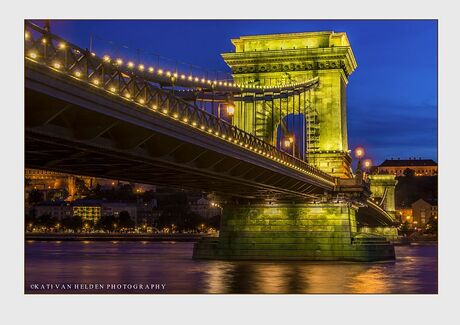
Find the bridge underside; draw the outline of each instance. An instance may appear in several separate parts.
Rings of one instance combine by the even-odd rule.
[[[175,186],[181,188],[192,188],[229,196],[253,199],[268,198],[290,200],[302,200],[313,198],[333,189],[333,186],[253,153],[242,150],[231,143],[196,130],[188,126],[154,114],[146,109],[129,107],[123,100],[100,95],[97,89],[82,89],[71,81],[47,76],[39,71],[26,69],[25,112],[25,167],[151,184]]]

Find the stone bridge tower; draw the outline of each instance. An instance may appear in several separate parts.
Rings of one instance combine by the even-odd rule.
[[[242,100],[238,102],[233,121],[235,125],[275,145],[277,140],[276,130],[282,119],[290,113],[290,107],[299,104],[298,112],[305,112],[301,115],[305,122],[301,124],[304,129],[304,144],[301,157],[306,159],[314,166],[332,175],[343,178],[352,177],[350,152],[348,148],[346,109],[346,88],[349,76],[357,66],[351,47],[346,34],[329,31],[313,32],[249,36],[245,36],[231,40],[235,47],[235,53],[223,53],[222,56],[231,69],[236,83],[259,86],[277,86],[295,83],[300,83],[319,77],[319,86],[313,90],[299,95],[287,97],[280,101],[260,102]]]

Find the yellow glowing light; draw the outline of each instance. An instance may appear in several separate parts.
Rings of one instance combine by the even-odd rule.
[[[98,79],[94,79],[93,82],[95,85],[99,85],[99,80]]]
[[[284,145],[287,149],[288,148],[291,146],[291,142],[290,139],[285,139],[284,141]]]
[[[232,105],[228,105],[227,108],[227,112],[228,116],[233,116],[235,111],[235,107]]]
[[[196,122],[192,122],[192,125],[195,126],[198,124]]]
[[[47,43],[47,39],[45,38],[43,38],[42,41],[43,44],[46,44]]]
[[[133,68],[134,67],[134,63],[130,61],[127,63],[127,65],[129,68]]]
[[[186,77],[183,73],[181,76],[181,79],[185,79]]]
[[[60,50],[61,49],[65,49],[66,48],[66,44],[64,42],[60,42],[58,46]]]
[[[61,68],[61,64],[59,62],[55,62],[53,65],[56,69],[60,69]]]
[[[219,83],[220,87],[222,85],[222,81],[219,81],[218,85]]]
[[[364,167],[366,168],[370,168],[372,165],[372,161],[370,159],[366,159],[364,162]]]
[[[203,126],[199,127],[203,130],[205,129],[205,126]]]
[[[29,56],[34,59],[37,58],[37,54],[35,52],[31,52],[30,54],[29,52]]]
[[[178,114],[176,113],[172,115],[174,116],[173,117],[177,119],[178,118]]]
[[[169,71],[167,71],[166,74],[169,78],[171,76],[171,72]]]
[[[197,77],[195,77],[194,81],[197,82],[199,81],[199,78]]]
[[[175,73],[172,75],[176,78],[179,76],[177,75],[179,74]]]
[[[163,74],[163,70],[161,69],[158,70],[158,75],[162,75]]]
[[[140,99],[139,102],[140,104],[144,104],[145,102],[145,100],[144,99]]]
[[[146,68],[145,67],[143,64],[140,64],[138,67],[139,70],[142,71]]]
[[[211,84],[211,80],[207,80],[207,83],[210,84]]]
[[[184,117],[183,122],[187,123],[189,121],[187,120],[189,119],[185,118]]]
[[[358,158],[360,158],[364,156],[365,152],[363,148],[361,147],[359,147],[355,149],[355,156]]]
[[[162,111],[164,114],[168,113],[168,110],[167,109],[163,109]]]
[[[96,56],[96,53],[92,52],[91,54],[92,56]]]
[[[76,77],[80,77],[81,76],[81,72],[77,71],[76,70],[75,75]]]
[[[203,83],[207,82],[206,81],[206,79],[202,78],[201,81]]]
[[[152,108],[153,110],[157,110],[157,106],[155,105],[153,105]]]
[[[227,82],[223,82],[225,83],[222,85],[227,86],[228,85]]]
[[[115,87],[111,87],[110,90],[111,92],[115,92],[116,90],[116,88]]]
[[[126,92],[125,97],[129,99],[130,97],[131,99],[131,96],[128,92],[127,94]]]
[[[154,68],[153,67],[149,67],[148,70],[151,74],[152,73],[154,72]]]
[[[191,81],[192,81],[193,77],[190,75],[189,77],[188,75],[188,80]]]
[[[25,32],[25,38],[26,40],[29,39],[30,34],[27,32]]]
[[[110,56],[106,55],[103,56],[103,61],[108,62],[110,62]]]
[[[123,60],[119,58],[116,60],[117,65],[122,65],[123,64]]]

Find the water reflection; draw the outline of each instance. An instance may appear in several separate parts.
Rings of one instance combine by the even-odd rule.
[[[197,261],[191,259],[193,243],[145,242],[54,242],[26,241],[26,292],[32,292],[29,285],[44,283],[166,283],[166,288],[162,293],[271,293],[275,294],[292,293],[437,293],[437,246],[411,246],[397,247],[397,261],[388,263],[339,263],[282,262],[222,261]],[[152,293],[137,291],[115,291],[122,293]]]

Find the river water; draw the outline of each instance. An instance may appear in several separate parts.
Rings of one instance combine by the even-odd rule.
[[[437,278],[437,245],[396,246],[397,261],[381,263],[329,263],[295,262],[201,261],[192,260],[193,242],[133,242],[87,241],[83,242],[67,241],[25,241],[25,292],[34,294],[55,293],[101,294],[128,293],[150,294],[179,293],[189,294],[196,293],[204,294],[209,293],[229,294],[246,293],[269,293],[273,294],[296,293],[339,293],[343,294],[366,293],[396,293],[400,294],[417,293],[436,294],[438,289]]]

